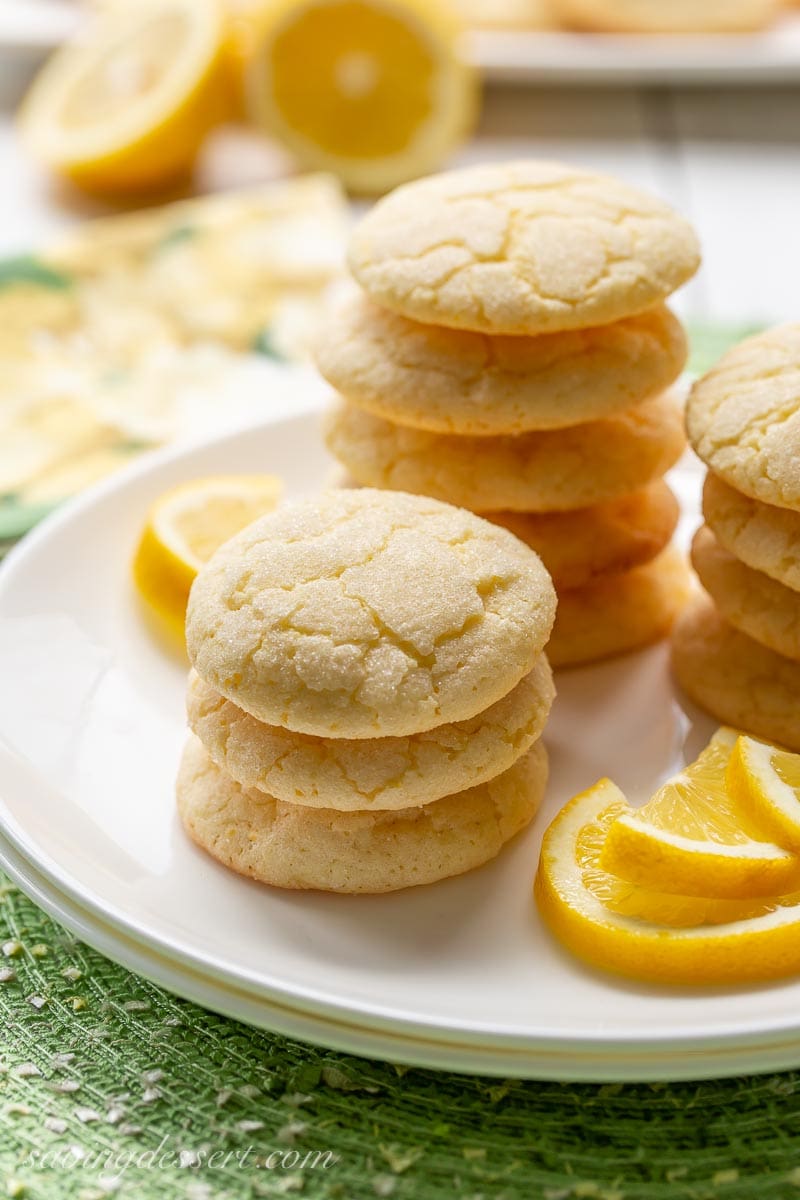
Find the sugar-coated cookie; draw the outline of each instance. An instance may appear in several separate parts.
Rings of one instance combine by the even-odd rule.
[[[780,11],[782,0],[699,0],[640,0],[552,0],[555,11],[565,25],[588,31],[634,33],[732,33],[758,30],[769,24]]]
[[[710,471],[706,478],[703,496],[703,510],[706,522],[716,537],[718,542],[749,567],[762,572],[795,591],[800,593],[800,513],[770,505],[750,498],[730,487]]]
[[[670,547],[651,562],[618,575],[608,575],[583,588],[560,592],[556,624],[547,651],[553,667],[577,666],[639,649],[665,637],[691,593],[691,577],[684,558],[676,549]]]
[[[501,776],[472,789],[403,812],[341,812],[284,803],[255,789],[242,788],[215,765],[199,741],[192,737],[184,751],[176,787],[179,813],[190,837],[213,857],[242,875],[282,888],[323,890],[347,893],[380,893],[430,883],[474,869],[497,855],[502,846],[534,818],[547,782],[547,753],[539,741]]]
[[[328,447],[358,483],[375,487],[421,493],[478,511],[554,512],[587,507],[636,491],[662,475],[678,460],[685,446],[682,402],[676,393],[669,392],[614,417],[566,429],[489,438],[430,433],[397,425],[344,403],[327,416],[326,433]]]
[[[186,628],[187,652],[199,675],[226,698],[265,723],[320,736],[353,738],[407,735],[475,716],[508,693],[530,671],[549,636],[556,606],[551,579],[536,555],[508,532],[473,515],[423,497],[363,489],[328,491],[260,518],[220,548],[198,575],[190,592]]]
[[[719,544],[711,530],[704,526],[697,531],[692,546],[692,563],[705,589],[710,594],[722,616],[737,629],[781,655],[800,661],[800,595],[761,572],[748,567]]]
[[[658,480],[644,489],[593,507],[561,513],[486,513],[487,518],[507,528],[538,553],[551,576],[557,590],[579,588],[606,574],[621,572],[650,561],[668,545],[676,527],[680,512],[677,499],[663,480]]]
[[[800,323],[777,328],[748,339],[727,353],[710,372],[694,384],[687,408],[687,427],[690,440],[699,457],[730,486],[755,500],[800,512]]]
[[[640,313],[660,302],[694,274],[700,261],[697,239],[690,225],[664,202],[618,180],[567,165],[543,160],[478,165],[426,178],[402,186],[380,200],[358,225],[350,241],[349,262],[354,276],[376,303],[418,321],[486,332],[530,335],[602,325]]]
[[[682,688],[691,699],[720,722],[800,752],[800,665],[775,653],[734,628],[720,615],[709,596],[695,596],[674,625],[672,636],[672,656],[674,673]]]
[[[193,672],[190,676],[187,700],[189,724],[215,762],[240,785],[255,788],[285,802],[342,810],[388,810],[419,806],[484,782],[506,771],[541,735],[556,692],[546,656],[541,654],[530,673],[505,697],[471,720],[442,725],[424,733],[404,737],[351,740],[318,738],[263,724],[221,696]]]
[[[484,436],[565,427],[619,413],[661,392],[678,377],[686,361],[687,343],[680,321],[664,306],[602,327],[531,337],[491,335],[422,324],[378,307],[361,294],[348,296],[333,313],[316,345],[316,362],[323,376],[354,405],[387,420],[429,431]]]

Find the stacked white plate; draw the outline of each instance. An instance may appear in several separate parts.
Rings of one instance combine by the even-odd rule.
[[[783,85],[800,79],[800,17],[787,15],[762,32],[736,35],[621,35],[505,30],[474,31],[466,37],[466,54],[490,82],[569,86],[670,85]],[[86,12],[69,0],[0,0],[0,62],[8,67],[31,68],[77,31]]]
[[[800,81],[800,16],[787,15],[763,31],[744,34],[649,35],[625,34],[586,34],[555,31],[495,30],[476,31],[468,36],[468,54],[489,82],[546,86],[593,87],[629,85],[640,86],[778,86]]]
[[[186,664],[155,637],[130,582],[130,561],[145,511],[156,495],[177,482],[215,472],[275,471],[285,478],[289,495],[315,492],[330,476],[332,465],[320,443],[317,414],[306,412],[186,449],[154,455],[57,512],[14,550],[0,568],[0,861],[21,886],[56,918],[107,955],[184,996],[251,1023],[347,1051],[434,1067],[546,1078],[610,1080],[699,1077],[800,1065],[800,982],[727,990],[671,990],[642,986],[586,969],[554,943],[539,921],[531,891],[541,833],[554,812],[574,793],[608,773],[637,801],[699,749],[713,730],[709,720],[681,708],[670,684],[665,647],[560,676],[558,701],[546,734],[553,769],[544,812],[495,862],[477,872],[431,887],[371,898],[291,893],[260,887],[225,870],[189,843],[174,813],[173,784],[185,730],[183,704]],[[687,512],[683,537],[696,522],[699,471],[686,463],[672,475]]]

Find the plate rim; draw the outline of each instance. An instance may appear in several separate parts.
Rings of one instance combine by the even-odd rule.
[[[579,32],[561,29],[470,28],[465,35],[468,57],[489,81],[524,84],[539,82],[568,86],[631,86],[642,83],[666,85],[681,83],[715,88],[736,83],[748,86],[783,86],[800,78],[800,15],[787,11],[765,28],[745,33],[668,33],[656,35],[644,33]]]
[[[35,867],[16,852],[0,833],[0,865],[31,900],[82,940],[118,964],[148,979],[151,983],[200,1006],[249,1025],[344,1053],[352,1053],[432,1070],[564,1082],[599,1083],[673,1082],[737,1076],[743,1073],[764,1073],[793,1069],[800,1065],[800,1038],[770,1047],[741,1047],[742,1060],[733,1057],[736,1048],[727,1045],[721,1049],[729,1058],[701,1065],[693,1048],[684,1053],[692,1057],[678,1061],[671,1046],[664,1049],[666,1061],[654,1058],[648,1062],[634,1052],[625,1056],[633,1059],[630,1070],[621,1071],[619,1055],[596,1056],[589,1070],[586,1056],[537,1058],[537,1051],[523,1051],[414,1038],[316,1016],[254,996],[179,967],[164,956],[147,954],[148,947],[121,936],[111,927],[105,931],[102,919],[59,892]],[[750,1060],[746,1056],[772,1048],[771,1060]]]

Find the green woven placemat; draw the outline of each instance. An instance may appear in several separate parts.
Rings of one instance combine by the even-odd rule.
[[[139,1200],[269,1197],[296,1193],[311,1200],[389,1197],[405,1200],[732,1200],[800,1197],[800,1073],[696,1084],[623,1086],[572,1086],[486,1079],[395,1067],[320,1050],[246,1027],[171,996],[77,942],[0,875],[0,1190],[12,1197],[94,1200],[115,1196]],[[711,329],[695,337],[696,365],[702,370],[742,331]]]
[[[96,1200],[113,1195],[134,1199],[278,1196],[296,1192],[310,1200],[391,1197],[400,1200],[569,1200],[694,1200],[800,1196],[800,1074],[696,1084],[632,1086],[572,1086],[496,1080],[400,1068],[319,1050],[252,1029],[172,997],[77,943],[10,885],[0,899],[0,937],[4,945],[0,1006],[3,1036],[0,1082],[0,1185],[11,1196]]]

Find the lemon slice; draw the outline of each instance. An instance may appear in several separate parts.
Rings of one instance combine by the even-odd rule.
[[[330,170],[356,191],[377,192],[434,169],[468,132],[476,114],[477,88],[473,71],[458,53],[459,26],[441,0],[275,0],[256,16],[244,84],[247,107],[255,122],[282,140],[304,166]]]
[[[140,538],[133,562],[133,576],[140,594],[172,627],[182,631],[190,587],[197,573],[218,547],[258,517],[273,510],[280,500],[283,485],[277,477],[270,475],[231,475],[203,478],[174,488],[160,496],[151,509]]]
[[[749,818],[779,844],[800,854],[800,755],[791,753],[742,735],[733,750],[727,772],[727,784],[729,791]]]
[[[634,883],[665,892],[689,895],[732,899],[779,895],[800,887],[800,859],[770,840],[768,834],[754,823],[726,788],[726,771],[737,736],[731,729],[721,729],[696,761],[662,786],[644,807],[623,814],[611,828],[602,855],[603,868]]]
[[[800,971],[800,894],[771,900],[731,901],[664,895],[624,883],[601,867],[602,850],[610,829],[630,811],[624,796],[612,782],[604,780],[570,802],[558,815],[545,833],[534,890],[542,917],[553,933],[568,949],[591,964],[632,977],[666,983],[699,985],[749,982],[776,978]]]
[[[88,24],[81,37],[57,51],[38,75],[21,108],[21,129],[35,155],[49,167],[90,190],[123,192],[162,186],[184,176],[192,166],[199,147],[210,127],[225,117],[230,102],[223,58],[223,28],[221,8],[215,0],[144,0],[134,5],[114,5]]]

